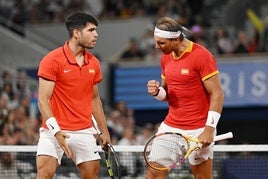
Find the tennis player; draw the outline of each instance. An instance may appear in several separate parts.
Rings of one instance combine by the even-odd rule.
[[[38,144],[36,164],[37,166],[37,179],[47,178],[52,179],[55,173],[57,166],[61,165],[61,160],[64,153],[73,160],[80,172],[81,178],[94,179],[98,179],[100,165],[99,161],[100,157],[97,151],[96,139],[94,138],[95,130],[92,123],[92,116],[93,114],[102,133],[102,148],[106,143],[110,143],[110,135],[109,135],[101,101],[98,92],[98,84],[102,79],[102,75],[98,59],[87,50],[94,48],[98,37],[97,28],[98,24],[98,20],[92,15],[80,12],[75,12],[68,17],[66,21],[66,26],[70,37],[63,46],[56,49],[47,54],[41,61],[38,72],[39,80],[39,85],[38,104],[43,120]]]
[[[162,17],[157,22],[154,31],[154,38],[156,43],[155,48],[162,50],[161,65],[161,75],[162,81],[149,80],[147,84],[148,93],[158,100],[163,101],[167,101],[169,106],[169,112],[165,118],[159,126],[158,133],[163,132],[176,132],[184,134],[194,138],[198,138],[202,145],[202,149],[193,152],[188,158],[190,163],[192,173],[196,179],[212,179],[213,138],[216,134],[216,127],[221,115],[223,106],[224,96],[220,83],[219,72],[214,58],[210,52],[202,46],[187,39],[184,34],[184,28],[178,22],[171,18],[167,17]],[[146,179],[163,179],[168,175],[168,171],[157,171],[148,167],[146,174]],[[171,153],[161,154],[158,155],[163,155],[167,158],[171,157]]]

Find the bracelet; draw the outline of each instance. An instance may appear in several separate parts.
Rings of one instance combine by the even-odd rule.
[[[216,128],[217,125],[219,121],[221,114],[215,111],[208,111],[207,121],[206,122],[206,126],[210,126],[214,128]]]
[[[50,117],[50,118],[45,121],[47,122],[45,122],[48,128],[52,134],[54,137],[56,133],[60,131],[60,128],[57,122],[55,117]]]
[[[160,101],[164,100],[166,97],[166,93],[165,89],[161,86],[158,88],[158,92],[154,97],[154,98]]]

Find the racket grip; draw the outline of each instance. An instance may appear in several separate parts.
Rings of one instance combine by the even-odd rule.
[[[231,132],[229,132],[227,133],[215,136],[214,138],[214,142],[226,139],[233,138],[233,133]]]

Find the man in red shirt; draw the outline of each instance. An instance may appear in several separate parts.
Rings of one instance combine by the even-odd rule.
[[[96,139],[94,137],[95,132],[92,121],[92,115],[94,116],[102,133],[102,146],[110,142],[110,136],[107,127],[102,104],[98,91],[98,84],[102,79],[102,75],[99,62],[96,57],[86,50],[94,48],[98,37],[97,29],[98,21],[94,16],[85,13],[77,12],[69,16],[66,21],[66,27],[69,33],[70,39],[62,46],[52,51],[45,56],[40,63],[38,72],[39,80],[39,85],[38,104],[43,120],[38,144],[36,166],[37,164],[37,178],[52,178],[56,171],[57,166],[61,164],[61,160],[64,153],[75,162],[78,168],[82,178],[97,179],[98,177],[100,165],[99,161],[100,157],[97,151]]]
[[[223,107],[224,95],[221,87],[218,69],[214,58],[210,52],[202,46],[187,39],[183,33],[183,29],[177,21],[167,17],[163,17],[158,20],[154,32],[154,38],[156,42],[156,47],[162,51],[161,63],[162,79],[161,83],[155,80],[148,81],[147,85],[148,93],[153,96],[158,100],[163,101],[168,101],[169,111],[159,128],[157,133],[164,132],[176,132],[184,134],[194,138],[198,138],[203,147],[199,150],[195,151],[188,157],[192,172],[195,178],[202,179],[212,179],[213,140],[216,133],[216,126],[219,120]],[[146,175],[146,179],[164,179],[168,173],[167,171],[158,171],[148,168]],[[167,159],[172,155],[166,154]]]

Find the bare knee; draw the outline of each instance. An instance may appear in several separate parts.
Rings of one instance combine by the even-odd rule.
[[[162,171],[153,169],[149,167],[148,169],[147,167],[146,174],[145,178],[148,179],[166,179],[164,178],[168,175],[168,171]]]
[[[50,156],[38,156],[36,161],[37,173],[37,179],[52,179],[56,171],[57,165],[58,167],[57,159],[54,158]]]
[[[81,178],[86,179],[98,179],[99,172],[100,166],[99,160],[94,160],[96,161],[92,161],[84,162],[82,163],[77,166],[79,170],[81,177]]]
[[[192,173],[193,174],[195,179],[211,179],[213,178],[212,173],[212,161],[211,159],[207,159],[209,160],[205,161],[198,165],[191,165],[191,169]]]

